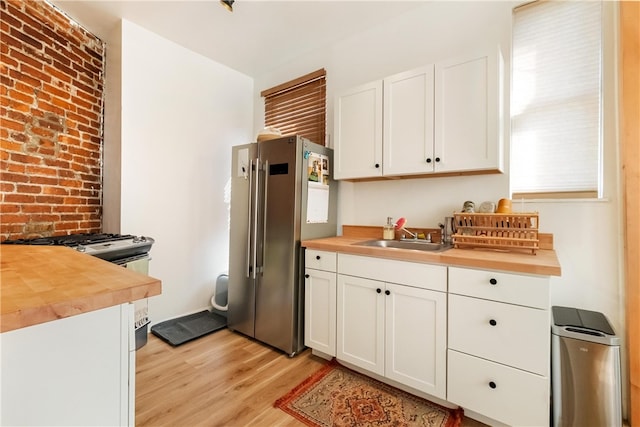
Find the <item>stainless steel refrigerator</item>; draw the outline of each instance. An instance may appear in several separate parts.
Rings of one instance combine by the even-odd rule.
[[[292,356],[304,348],[304,262],[300,241],[306,239],[335,236],[337,229],[337,184],[333,179],[333,151],[299,136],[291,136],[233,147],[232,161],[230,223],[230,249],[227,320],[229,329],[242,333],[283,351]]]

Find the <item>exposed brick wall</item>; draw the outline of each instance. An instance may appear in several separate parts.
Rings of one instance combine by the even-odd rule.
[[[2,192],[0,240],[101,231],[102,199],[101,173],[103,68],[105,47],[102,41],[74,23],[56,9],[44,1],[0,0],[0,121],[1,165],[0,188]]]

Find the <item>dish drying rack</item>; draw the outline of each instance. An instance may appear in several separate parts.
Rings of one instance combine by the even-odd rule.
[[[486,248],[511,251],[526,251],[535,254],[539,247],[538,231],[539,227],[539,214],[535,213],[511,213],[507,214],[497,213],[454,213],[455,233],[451,236],[455,248]]]

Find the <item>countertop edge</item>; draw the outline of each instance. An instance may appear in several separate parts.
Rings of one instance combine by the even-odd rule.
[[[432,252],[402,249],[358,246],[357,243],[371,239],[360,237],[348,237],[339,236],[326,238],[306,240],[301,242],[301,246],[310,249],[399,260],[406,261],[430,263],[450,266],[489,269],[517,273],[550,276],[561,276],[561,268],[554,250],[540,250],[535,254],[496,251],[483,249],[449,249],[442,252]]]
[[[6,332],[127,303],[161,294],[162,288],[161,280],[77,251],[63,246],[15,245],[3,245],[1,249],[0,264],[0,332]]]
[[[27,308],[2,314],[0,318],[0,333],[6,332],[78,315],[126,303],[130,303],[144,298],[161,295],[161,281],[149,276],[150,282],[137,285],[130,288],[107,292],[98,294],[91,298],[82,297],[65,301]]]

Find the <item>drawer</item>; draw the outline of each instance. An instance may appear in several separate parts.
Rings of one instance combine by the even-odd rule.
[[[336,271],[336,253],[332,252],[322,251],[310,249],[306,249],[305,254],[305,268],[309,268],[334,272]]]
[[[446,292],[447,288],[447,268],[443,266],[370,257],[345,254],[338,254],[338,273],[348,275],[366,278],[391,283],[402,284],[420,288]]]
[[[506,424],[516,426],[549,426],[550,416],[549,408],[550,388],[548,377],[540,376],[454,351],[448,350],[448,387],[447,400],[460,406]]]
[[[550,355],[550,316],[548,311],[450,294],[448,309],[448,344],[449,348],[545,376],[548,375]]]
[[[449,292],[451,293],[528,306],[544,309],[549,309],[549,278],[542,276],[533,276],[454,267],[449,267]]]

